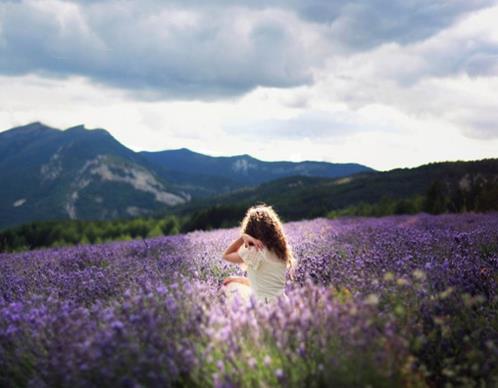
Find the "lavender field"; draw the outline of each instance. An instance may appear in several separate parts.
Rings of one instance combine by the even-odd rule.
[[[368,386],[375,387],[498,386],[498,214],[422,215],[292,222],[284,225],[298,263],[296,280],[287,284],[288,301],[282,300],[275,307],[226,301],[220,290],[220,282],[228,275],[243,274],[240,268],[222,261],[222,253],[239,232],[237,228],[142,240],[63,248],[0,255],[0,387],[173,386]]]

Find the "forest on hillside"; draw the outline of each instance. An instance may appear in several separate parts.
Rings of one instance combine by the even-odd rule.
[[[57,220],[29,223],[0,232],[0,252],[28,250],[43,247],[52,247],[82,244],[91,244],[119,240],[127,240],[177,234],[197,230],[210,230],[235,226],[239,224],[247,208],[247,204],[216,205],[193,211],[189,214],[174,214],[156,217],[143,217],[103,221],[73,220]],[[281,216],[283,221],[290,221],[320,217],[336,218],[340,217],[361,216],[377,217],[398,214],[413,214],[424,212],[432,214],[498,211],[498,183],[489,181],[475,182],[465,189],[458,186],[453,186],[442,180],[434,180],[425,194],[401,198],[394,198],[386,194],[379,201],[373,202],[363,201],[338,209],[324,209],[318,213],[315,209],[316,204],[303,201],[299,216],[286,211],[285,207],[272,204]]]

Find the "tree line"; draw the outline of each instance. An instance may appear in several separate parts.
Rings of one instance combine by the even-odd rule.
[[[42,221],[29,223],[0,232],[0,252],[26,250],[42,247],[54,247],[81,244],[91,244],[117,240],[130,240],[138,238],[147,238],[165,235],[172,235],[180,233],[183,220],[175,215],[159,218],[145,218],[121,219],[105,221],[69,220]]]
[[[173,214],[160,217],[144,217],[103,221],[63,220],[36,222],[29,223],[0,232],[0,252],[27,250],[42,247],[52,247],[81,244],[92,244],[118,240],[128,240],[184,233],[195,230],[207,230],[238,226],[247,208],[247,203],[237,205],[217,205],[194,211],[190,214],[178,215]],[[498,182],[477,178],[463,187],[448,180],[441,179],[433,180],[426,192],[407,198],[395,198],[385,195],[376,203],[364,201],[340,209],[324,210],[321,216],[332,218],[348,216],[381,216],[397,214],[415,214],[421,212],[435,214],[474,211],[479,212],[498,211]],[[280,210],[276,207],[284,222],[294,220],[293,215]],[[314,204],[303,201],[302,207],[309,206],[309,214],[316,218]]]
[[[393,198],[385,195],[379,202],[374,203],[362,202],[345,208],[329,211],[326,215],[330,218],[335,218],[345,216],[381,216],[399,214],[413,214],[424,212],[431,214],[454,213],[460,213],[470,211],[481,212],[498,211],[498,182],[478,178],[466,187],[440,179],[433,180],[425,194],[421,195],[416,195],[409,198]]]

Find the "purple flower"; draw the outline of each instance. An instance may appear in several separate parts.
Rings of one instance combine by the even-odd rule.
[[[219,255],[237,235],[238,228],[226,229],[147,239],[147,251],[142,241],[134,241],[0,254],[0,362],[3,376],[16,376],[15,385],[94,385],[96,380],[112,386],[170,386],[186,384],[203,376],[212,377],[208,384],[220,387],[239,386],[256,376],[262,385],[291,380],[285,371],[301,362],[302,374],[296,373],[296,385],[322,377],[333,370],[345,382],[352,377],[339,367],[344,360],[351,365],[368,354],[367,367],[385,379],[401,377],[408,365],[425,365],[440,384],[465,379],[490,379],[490,364],[478,360],[492,360],[496,351],[496,339],[489,319],[494,315],[493,304],[497,297],[498,214],[392,216],[376,218],[317,219],[284,224],[297,261],[296,280],[285,285],[289,301],[269,308],[255,303],[229,305],[216,288],[225,276],[243,274],[238,267],[224,264]],[[433,357],[456,360],[452,378],[443,374],[430,362]],[[16,368],[28,359],[34,366],[22,376]],[[368,378],[357,375],[359,385],[372,385]],[[472,375],[466,375],[466,365],[472,366]],[[466,332],[466,340],[455,335]],[[249,368],[250,376],[241,374]]]

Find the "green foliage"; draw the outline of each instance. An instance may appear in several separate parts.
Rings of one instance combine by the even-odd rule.
[[[397,214],[415,214],[419,212],[425,212],[433,214],[450,213],[456,213],[470,211],[484,212],[498,210],[498,182],[480,180],[476,179],[465,189],[455,182],[437,179],[432,182],[425,194],[421,194],[408,197],[397,198],[389,197],[384,195],[380,201],[375,202],[361,201],[356,204],[342,208],[332,210],[326,213],[328,218],[335,218],[345,216],[360,216],[375,217]]]
[[[153,229],[149,230],[146,237],[155,237],[163,235],[163,233],[159,224],[157,224]]]
[[[259,201],[271,204],[286,221],[316,218],[324,216],[332,211],[349,213],[355,208],[354,213],[359,215],[413,214],[420,211],[435,212],[487,211],[498,208],[498,159],[484,159],[479,161],[464,161],[431,163],[415,168],[400,168],[387,171],[357,173],[347,177],[331,178],[323,178],[304,176],[293,176],[267,182],[256,187],[248,187],[230,193],[191,202],[177,207],[170,211],[188,216],[216,206],[223,208],[246,208]],[[199,217],[195,224],[202,228],[209,223]],[[436,186],[433,193],[429,193],[432,185]],[[235,224],[233,220],[226,218],[227,223]],[[365,211],[360,209],[366,205]],[[430,198],[426,201],[428,194]]]
[[[337,210],[333,210],[327,213],[327,218],[336,218],[346,216],[360,216],[377,217],[395,214],[415,214],[422,211],[422,207],[424,198],[421,196],[415,196],[410,198],[396,199],[387,197],[383,197],[381,201],[376,203],[368,203],[363,201],[356,205]]]
[[[424,210],[429,213],[435,214],[439,214],[444,212],[448,207],[449,199],[446,193],[447,190],[442,181],[437,180],[432,183],[427,192],[424,206]]]
[[[426,193],[423,210],[429,213],[436,214],[452,212],[477,211],[480,212],[498,210],[498,182],[491,180],[487,180],[477,177],[478,178],[468,182],[467,181],[463,187],[460,182],[456,184],[449,181],[434,180]]]
[[[377,217],[395,214],[412,214],[423,212],[434,214],[473,211],[481,212],[498,210],[498,159],[485,159],[477,162],[455,162],[433,163],[412,169],[397,169],[385,172],[363,173],[335,179],[298,176],[284,178],[209,199],[195,200],[188,204],[167,209],[161,216],[103,221],[88,221],[64,220],[45,222],[34,222],[0,232],[0,251],[10,251],[30,249],[45,246],[56,246],[171,235],[197,230],[206,230],[233,227],[239,224],[248,207],[259,202],[271,204],[284,222],[316,217],[369,216]]]
[[[42,247],[56,247],[79,244],[91,244],[117,240],[131,240],[137,238],[142,238],[178,234],[181,227],[181,221],[175,214],[160,218],[145,218],[123,219],[103,221],[62,220],[58,221],[34,222],[0,232],[0,251],[17,251]]]
[[[176,217],[168,217],[170,218],[166,218],[159,224],[163,235],[174,235],[180,233],[181,223],[181,221]]]
[[[182,226],[182,232],[187,232],[195,230],[209,230],[224,227],[229,227],[236,226],[243,217],[248,207],[245,206],[216,205],[193,213],[189,220]]]

